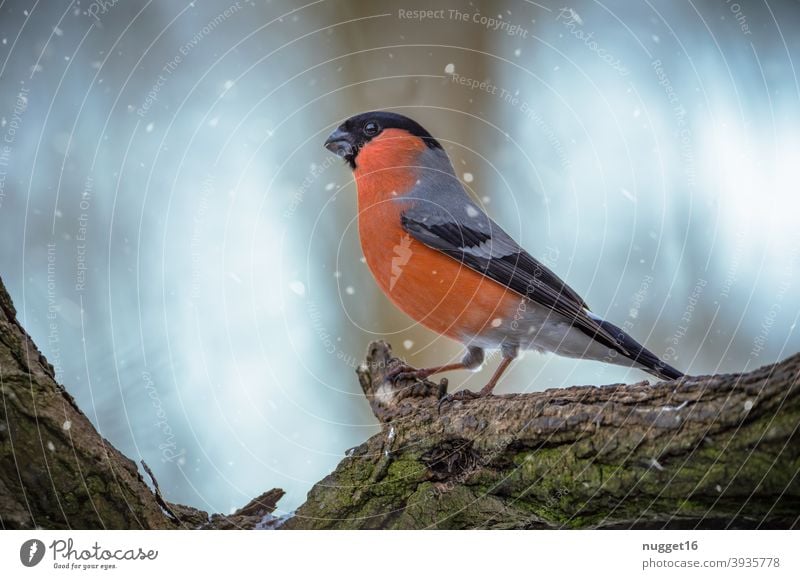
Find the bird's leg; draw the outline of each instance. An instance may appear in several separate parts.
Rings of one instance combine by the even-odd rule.
[[[434,374],[455,370],[465,369],[465,367],[461,362],[433,367],[417,369],[402,363],[387,373],[387,378],[393,382],[412,380],[423,380]]]
[[[502,375],[508,368],[518,354],[518,346],[509,346],[502,344],[501,349],[503,357],[498,367],[487,384],[477,393],[465,389],[452,394],[449,394],[441,398],[439,404],[439,411],[443,403],[458,400],[466,400],[486,397],[491,395],[494,388]]]
[[[498,382],[501,376],[508,368],[514,359],[513,357],[506,357],[504,356],[497,369],[487,384],[481,389],[477,395],[479,397],[483,397],[491,395],[494,388]]]
[[[467,352],[461,362],[420,369],[415,369],[405,364],[399,365],[387,373],[387,379],[395,383],[399,381],[414,380],[423,380],[434,374],[455,370],[468,369],[474,369],[478,367],[482,364],[484,358],[483,349],[471,346],[467,350]]]

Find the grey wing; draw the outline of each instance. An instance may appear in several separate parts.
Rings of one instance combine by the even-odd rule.
[[[421,198],[402,213],[401,222],[404,230],[419,241],[454,258],[466,266],[485,275],[522,296],[542,305],[565,317],[586,334],[607,346],[627,355],[629,351],[594,319],[588,313],[588,307],[579,295],[550,270],[525,251],[501,228],[467,198],[454,204],[449,202],[446,211],[443,206]]]

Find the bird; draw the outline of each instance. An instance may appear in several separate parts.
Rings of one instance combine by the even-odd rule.
[[[530,350],[639,368],[663,380],[680,379],[684,374],[666,363],[614,324],[591,312],[585,301],[558,276],[525,250],[472,199],[456,174],[451,160],[438,140],[413,119],[392,111],[369,111],[348,118],[333,131],[323,145],[346,162],[353,174],[357,191],[358,231],[364,259],[378,286],[396,307],[430,330],[464,344],[466,352],[460,362],[418,369],[403,365],[395,369],[390,378],[422,380],[434,374],[457,370],[479,370],[483,365],[486,351],[500,351],[503,358],[486,385],[478,392],[465,390],[449,396],[462,399],[488,397],[520,351]]]

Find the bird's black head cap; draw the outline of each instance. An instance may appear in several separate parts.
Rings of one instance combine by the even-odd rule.
[[[441,145],[427,130],[414,120],[401,114],[385,111],[371,111],[352,116],[342,123],[328,138],[325,143],[325,147],[345,159],[354,170],[356,166],[356,159],[361,148],[386,129],[401,129],[420,138],[432,149],[442,149]]]

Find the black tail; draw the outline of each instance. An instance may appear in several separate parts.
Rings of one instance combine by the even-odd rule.
[[[667,364],[661,360],[618,327],[611,323],[597,318],[595,318],[599,325],[610,334],[615,337],[618,344],[622,349],[620,353],[644,367],[650,373],[662,379],[678,379],[684,376],[682,372]]]

